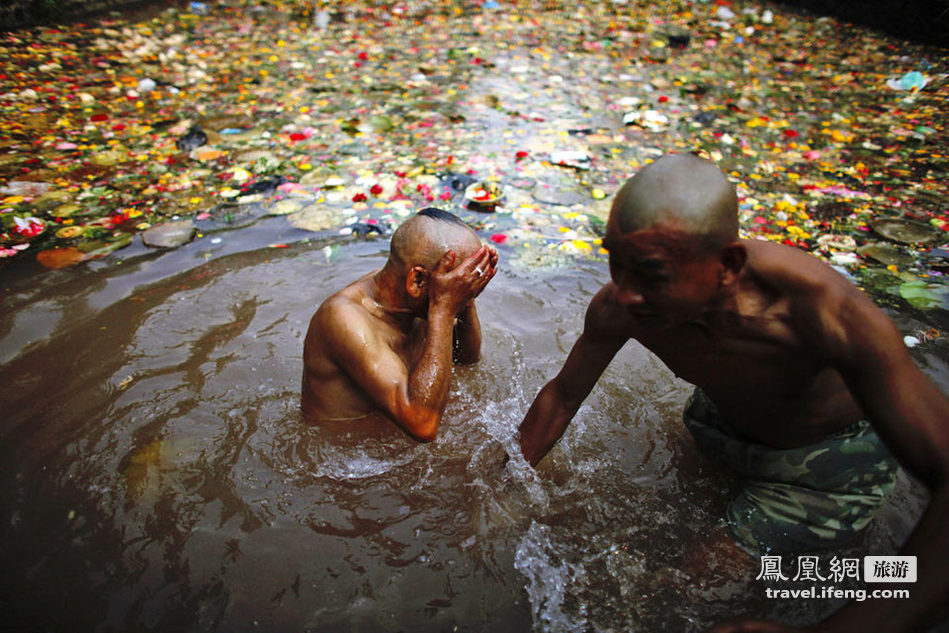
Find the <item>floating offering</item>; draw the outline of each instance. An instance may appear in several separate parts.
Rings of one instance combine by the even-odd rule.
[[[473,210],[491,212],[495,210],[495,208],[503,196],[503,192],[496,183],[482,182],[478,182],[470,185],[466,188],[464,196],[468,203],[468,208]]]

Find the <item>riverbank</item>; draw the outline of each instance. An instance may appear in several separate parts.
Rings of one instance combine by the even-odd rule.
[[[617,2],[587,6],[561,2],[370,4],[349,3],[326,13],[294,3],[228,1],[170,7],[137,21],[114,15],[88,24],[10,33],[0,48],[0,261],[32,273],[99,260],[118,261],[130,243],[144,239],[152,248],[214,244],[264,217],[283,216],[287,225],[310,233],[387,234],[416,207],[435,203],[459,214],[517,261],[537,267],[605,257],[598,243],[614,190],[635,170],[662,152],[698,151],[728,170],[739,189],[743,235],[791,244],[826,259],[885,304],[921,313],[938,331],[949,300],[946,98],[949,93],[949,64],[944,50],[772,5],[669,2],[641,6]]]

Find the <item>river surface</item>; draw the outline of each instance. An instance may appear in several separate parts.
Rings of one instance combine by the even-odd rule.
[[[298,416],[302,343],[311,314],[326,296],[384,262],[388,244],[384,238],[349,241],[306,239],[264,222],[215,247],[199,242],[175,251],[157,252],[130,246],[124,259],[36,275],[7,268],[0,326],[0,411],[0,490],[4,620],[50,631],[698,631],[721,619],[747,614],[807,623],[840,603],[765,600],[757,563],[695,558],[704,535],[719,523],[733,481],[699,460],[681,422],[681,408],[691,389],[644,349],[631,343],[616,357],[559,445],[535,472],[514,449],[513,433],[539,388],[557,372],[579,333],[586,304],[609,274],[602,260],[533,268],[508,260],[478,302],[484,334],[484,359],[473,367],[458,368],[439,439],[429,444],[416,444],[391,423],[373,419],[337,428],[306,426]],[[924,504],[920,488],[901,473],[897,488],[852,555],[892,553],[904,537]],[[945,389],[947,365],[935,357],[917,357]]]

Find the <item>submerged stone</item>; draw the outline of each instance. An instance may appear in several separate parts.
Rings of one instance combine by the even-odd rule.
[[[896,218],[882,218],[867,222],[873,231],[886,238],[901,243],[910,244],[933,245],[947,240],[946,234],[925,224],[909,220]]]
[[[167,223],[153,227],[145,231],[142,235],[143,243],[147,246],[158,248],[174,248],[190,242],[194,237],[196,230],[194,223],[190,220],[181,220]]]
[[[913,265],[916,261],[913,256],[903,252],[894,246],[882,243],[870,243],[858,249],[858,253],[862,256],[867,257],[888,266],[893,265],[900,267],[905,267]]]
[[[185,135],[176,140],[176,145],[179,150],[185,152],[189,152],[207,143],[209,139],[200,127],[196,125],[191,127]]]
[[[569,188],[562,188],[539,184],[533,189],[532,194],[533,198],[539,202],[550,204],[566,206],[571,206],[583,203],[588,200],[588,196],[587,192],[581,190]]]
[[[45,250],[37,253],[36,258],[39,263],[45,268],[50,269],[60,269],[70,267],[83,261],[87,258],[87,254],[78,248],[74,247],[65,247]]]
[[[299,201],[285,199],[277,202],[271,206],[268,210],[271,215],[287,215],[295,212],[301,209],[302,205]]]
[[[334,207],[323,204],[312,204],[303,209],[303,210],[288,216],[288,220],[294,227],[305,230],[315,232],[326,230],[336,226],[339,222],[339,209]]]
[[[103,257],[115,251],[126,247],[131,244],[132,239],[132,235],[127,233],[121,233],[109,237],[108,239],[80,243],[78,248],[85,253],[85,259],[93,259]]]
[[[24,181],[18,181],[14,180],[9,182],[0,189],[0,194],[15,196],[39,196],[46,193],[52,188],[52,184],[44,182]]]
[[[46,192],[32,201],[32,206],[37,209],[42,211],[46,211],[63,204],[69,201],[70,197],[70,193],[62,190],[54,190]]]
[[[68,203],[56,207],[50,214],[61,218],[67,218],[83,209],[80,205],[72,203]]]

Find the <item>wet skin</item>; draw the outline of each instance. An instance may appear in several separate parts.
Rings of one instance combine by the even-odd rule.
[[[812,278],[799,284],[812,283],[825,288],[840,281],[842,294],[851,289],[847,282],[808,255],[765,242],[744,241],[732,255],[736,266],[743,256],[745,260],[740,276],[726,293],[721,291],[720,276],[734,274],[712,257],[690,257],[677,251],[677,242],[660,229],[623,235],[614,230],[605,243],[609,249],[612,283],[601,289],[590,308],[599,312],[597,335],[618,343],[635,338],[663,360],[678,376],[703,388],[737,432],[766,445],[787,448],[810,444],[861,419],[863,414],[838,371],[828,361],[826,353],[808,341],[807,313],[791,310],[792,301],[758,271],[775,270],[790,263],[807,270]],[[810,292],[803,284],[798,290],[803,296]]]
[[[949,548],[949,531],[945,530],[949,504],[949,401],[915,365],[890,320],[866,296],[823,262],[799,250],[766,242],[738,240],[710,255],[697,250],[675,220],[624,233],[611,215],[604,246],[609,250],[611,281],[596,294],[588,307],[583,331],[558,375],[540,390],[520,427],[520,444],[526,460],[536,465],[557,441],[611,360],[629,339],[638,340],[681,377],[703,388],[736,431],[761,443],[777,447],[805,446],[864,417],[869,420],[900,462],[925,482],[935,497],[902,551],[919,556],[921,582],[914,587],[914,601],[869,601],[849,606],[810,630],[845,631],[856,629],[905,631],[931,620],[949,591],[943,568]],[[770,630],[786,630],[780,625],[768,624]],[[886,630],[879,628],[880,618],[888,622]]]
[[[472,232],[469,238],[452,245],[431,272],[418,269],[394,273],[388,267],[365,276],[324,301],[311,320],[304,346],[304,372],[302,390],[302,408],[304,419],[311,423],[361,418],[378,411],[393,420],[415,439],[428,442],[436,436],[449,391],[452,362],[473,363],[480,357],[481,335],[475,300],[495,274],[498,260],[496,251],[483,245]]]

